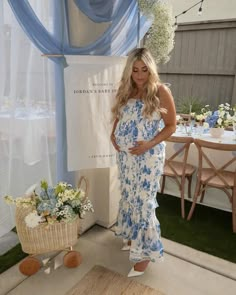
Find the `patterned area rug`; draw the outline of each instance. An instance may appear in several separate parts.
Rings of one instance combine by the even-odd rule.
[[[141,284],[132,279],[125,277],[102,266],[96,265],[68,292],[67,291],[66,295],[81,295],[85,294],[90,295],[147,295],[165,295],[157,290],[155,290],[147,286]]]

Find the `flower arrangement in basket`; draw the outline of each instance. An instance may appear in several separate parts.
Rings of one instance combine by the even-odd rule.
[[[91,201],[87,197],[88,184],[85,178],[81,177],[79,184],[84,180],[86,184],[86,190],[84,191],[80,188],[75,189],[69,184],[65,182],[59,182],[53,187],[48,185],[45,180],[41,181],[39,192],[37,187],[25,196],[14,199],[12,196],[5,196],[5,200],[8,204],[12,204],[16,205],[16,226],[17,232],[23,251],[32,255],[44,253],[53,251],[62,250],[69,248],[71,253],[67,253],[64,258],[64,264],[69,267],[76,267],[81,259],[76,251],[72,251],[72,246],[76,244],[78,237],[78,219],[83,217],[89,211],[94,212]],[[39,270],[39,263],[32,257],[30,263],[22,263],[22,270],[20,265],[21,272],[27,275],[35,274],[35,270],[31,271],[32,265],[36,265],[36,269]]]
[[[71,222],[79,217],[82,218],[88,210],[89,211],[93,212],[93,207],[90,200],[85,196],[85,192],[81,189],[73,189],[71,185],[65,182],[60,182],[53,187],[49,186],[47,182],[43,180],[40,187],[41,189],[39,193],[35,190],[29,195],[14,199],[10,196],[5,196],[5,201],[9,204],[14,204],[18,207],[27,208],[31,208],[30,212],[26,215],[24,221],[28,227],[33,228],[39,225],[48,225],[52,224],[56,222]]]

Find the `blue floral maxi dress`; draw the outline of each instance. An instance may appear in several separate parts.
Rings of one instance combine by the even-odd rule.
[[[159,183],[163,168],[165,156],[165,143],[163,142],[157,145],[140,156],[131,155],[128,150],[130,147],[134,146],[136,141],[141,140],[150,140],[159,132],[161,116],[157,113],[153,114],[151,119],[143,117],[142,113],[144,106],[143,100],[135,99],[129,99],[127,104],[121,110],[121,114],[115,132],[116,142],[120,148],[117,159],[119,172],[121,195],[121,199],[119,203],[119,209],[116,227],[116,235],[123,237],[123,239],[131,240],[130,260],[134,262],[145,260],[155,261],[163,256],[163,247],[160,238],[161,233],[159,221],[156,219],[155,209],[158,205],[156,198],[156,194],[160,187]]]

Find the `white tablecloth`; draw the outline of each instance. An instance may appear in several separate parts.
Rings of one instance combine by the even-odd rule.
[[[197,130],[194,129],[190,137],[197,138],[208,141],[213,142],[219,143],[236,144],[235,136],[234,135],[233,131],[229,131],[225,130],[223,135],[219,138],[215,138],[210,135],[209,130],[207,133],[206,131],[201,134],[199,134],[198,135]],[[172,135],[177,136],[188,136],[184,130],[182,128],[182,132],[179,126],[177,126],[177,131]]]
[[[16,197],[21,196],[29,187],[43,179],[46,179],[55,184],[56,150],[54,114],[48,114],[44,113],[40,114],[32,113],[16,113],[12,114],[0,112],[0,159],[1,163],[0,168],[0,237],[13,228],[14,224],[14,207],[6,204],[3,198],[4,195],[8,194]]]
[[[6,114],[0,114],[0,157],[9,156],[18,159],[23,159],[24,163],[29,165],[33,165],[41,160],[45,150],[48,151],[48,138],[55,136],[55,119],[53,114],[49,115],[45,114],[38,115],[34,114],[20,115],[12,117],[10,114],[4,113]],[[11,146],[8,144],[11,143]]]

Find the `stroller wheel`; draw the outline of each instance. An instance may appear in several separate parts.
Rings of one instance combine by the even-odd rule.
[[[27,276],[30,276],[34,274],[39,270],[41,266],[39,260],[33,257],[28,257],[22,261],[19,266],[19,269],[21,273]]]
[[[82,261],[82,257],[80,253],[76,251],[70,251],[64,255],[63,262],[66,267],[70,268],[74,268],[80,265]]]

